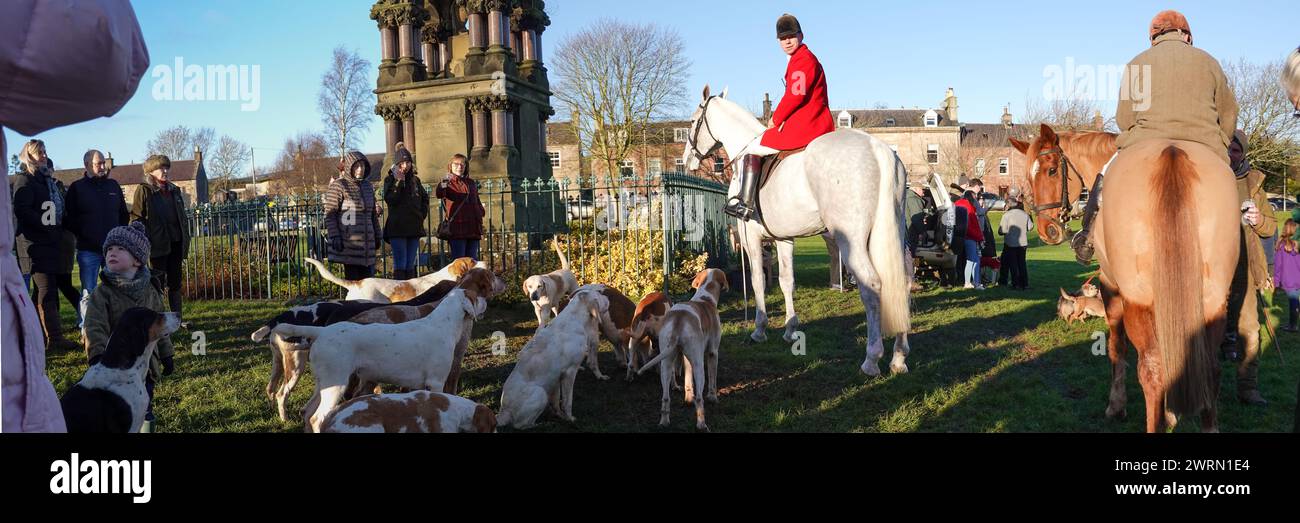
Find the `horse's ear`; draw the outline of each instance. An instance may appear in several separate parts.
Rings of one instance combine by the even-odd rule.
[[[1040,124],[1040,134],[1043,139],[1047,142],[1055,145],[1058,141],[1058,137],[1051,127],[1044,123],[1045,124]]]
[[[720,95],[720,98],[726,98],[728,94],[729,88],[729,86],[724,86],[724,89]]]
[[[707,83],[704,87],[702,95],[702,100],[707,100],[710,96],[710,89]]]
[[[1027,150],[1030,144],[1026,142],[1021,141],[1014,138],[1009,138],[1009,141],[1014,148],[1023,154],[1027,154]]]

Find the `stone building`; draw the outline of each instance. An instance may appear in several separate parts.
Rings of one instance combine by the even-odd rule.
[[[171,160],[171,166],[168,170],[168,177],[171,182],[180,188],[187,206],[209,202],[209,183],[203,161],[203,152],[195,147],[193,160]],[[127,204],[131,206],[136,186],[145,183],[147,174],[143,172],[143,164],[114,165],[109,176],[120,184]],[[54,171],[54,177],[62,182],[67,186],[84,175],[84,166],[73,169],[63,169]],[[110,152],[107,158],[111,161],[112,156]]]
[[[999,124],[964,124],[962,128],[961,155],[962,172],[983,180],[987,191],[1005,198],[1013,192],[1023,193],[1030,190],[1026,158],[1009,143],[1010,137],[1028,141],[1037,131],[1025,125],[1014,124],[1009,109],[1005,108]]]
[[[929,179],[931,173],[938,173],[947,182],[955,181],[960,174],[961,125],[958,119],[957,99],[950,87],[940,109],[876,109],[858,110],[846,109],[832,112],[836,119],[836,127],[861,129],[886,142],[899,156],[908,172],[909,182],[923,182]]]
[[[732,170],[723,151],[719,150],[714,157],[702,162],[697,170],[687,173],[684,158],[685,147],[690,127],[689,120],[653,122],[639,138],[627,156],[617,168],[616,176],[635,176],[640,177],[664,174],[689,174],[721,183],[728,183]],[[585,177],[591,176],[604,177],[611,173],[607,164],[584,156],[580,158],[578,142],[571,122],[563,121],[548,124],[547,153],[554,177],[575,180],[580,176]]]
[[[376,90],[378,101],[375,111],[385,121],[385,170],[391,163],[395,143],[401,141],[413,154],[420,173],[442,172],[453,153],[468,155],[470,171],[477,179],[504,178],[515,180],[550,177],[551,172],[546,153],[546,121],[554,112],[550,105],[549,81],[542,59],[542,35],[550,22],[541,0],[381,0],[374,3],[369,16],[378,23],[382,54]]]

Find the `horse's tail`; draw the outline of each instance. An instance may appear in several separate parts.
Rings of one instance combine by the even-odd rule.
[[[881,280],[881,328],[883,337],[890,337],[910,331],[910,290],[911,276],[907,271],[905,258],[908,254],[904,245],[905,234],[903,200],[907,174],[904,166],[896,154],[890,153],[880,160],[880,180],[877,207],[868,243],[868,254]]]
[[[1158,157],[1152,182],[1158,210],[1172,218],[1162,231],[1151,231],[1156,239],[1156,259],[1167,265],[1153,274],[1155,344],[1162,358],[1166,408],[1175,414],[1194,415],[1212,406],[1215,399],[1212,395],[1215,365],[1206,331],[1203,297],[1203,250],[1198,237],[1192,188],[1199,177],[1186,152],[1174,146],[1168,146]]]

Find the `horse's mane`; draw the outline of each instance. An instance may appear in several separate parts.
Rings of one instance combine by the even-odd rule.
[[[1084,156],[1104,162],[1117,150],[1116,141],[1117,135],[1112,133],[1097,131],[1070,131],[1059,134],[1059,138],[1063,147],[1069,147],[1074,156]]]

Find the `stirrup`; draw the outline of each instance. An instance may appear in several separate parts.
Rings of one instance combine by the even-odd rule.
[[[1090,231],[1086,229],[1077,232],[1071,240],[1071,247],[1075,253],[1076,259],[1081,265],[1090,266],[1095,253],[1095,249],[1091,242]]]
[[[748,204],[736,197],[731,199],[723,209],[724,213],[728,215],[744,221],[749,220],[754,216],[754,210]]]

